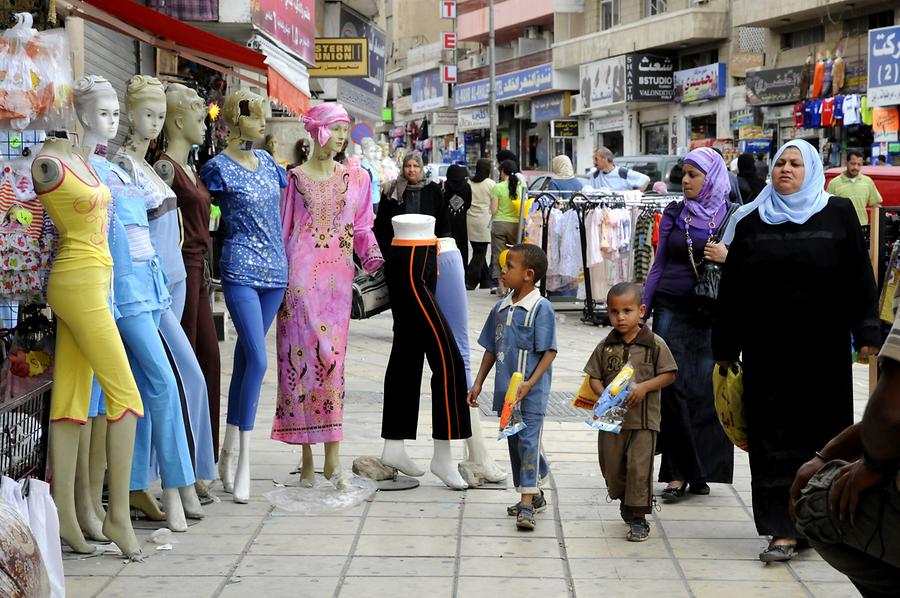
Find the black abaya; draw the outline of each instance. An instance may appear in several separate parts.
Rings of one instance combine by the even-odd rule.
[[[880,345],[874,278],[867,251],[852,204],[845,198],[831,197],[825,207],[803,224],[768,225],[762,221],[757,210],[739,221],[723,272],[718,299],[719,318],[713,330],[713,349],[716,361],[736,361],[741,354],[744,367],[744,407],[747,424],[754,519],[760,534],[788,538],[799,536],[788,516],[788,491],[798,468],[835,436],[853,422],[853,408],[850,337],[852,331],[856,347]]]

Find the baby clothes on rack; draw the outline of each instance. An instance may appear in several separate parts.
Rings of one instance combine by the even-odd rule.
[[[551,213],[551,217],[548,242],[548,254],[553,255],[549,262],[553,265],[552,270],[548,269],[547,284],[547,291],[567,291],[575,288],[581,271],[581,252],[578,214],[574,210],[562,211],[554,209]]]

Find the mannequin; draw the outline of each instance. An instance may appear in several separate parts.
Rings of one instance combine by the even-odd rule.
[[[334,159],[347,137],[350,119],[345,109],[338,103],[323,103],[311,108],[302,119],[313,140],[313,153],[305,163],[291,171],[281,213],[283,237],[289,261],[289,281],[283,308],[278,315],[277,351],[279,366],[279,390],[272,438],[291,444],[302,444],[301,486],[311,486],[315,477],[311,445],[320,442],[325,444],[325,476],[339,489],[350,488],[339,463],[339,442],[343,437],[344,364],[352,300],[351,286],[356,269],[352,258],[354,251],[366,272],[374,272],[383,265],[383,259],[372,230],[373,220],[370,178],[360,167],[339,165]]]
[[[103,535],[112,540],[128,558],[140,560],[140,547],[131,525],[128,504],[128,488],[137,419],[143,416],[143,408],[136,384],[128,364],[126,353],[107,303],[112,276],[112,260],[106,238],[110,193],[74,149],[68,137],[49,137],[31,167],[35,190],[60,233],[60,247],[51,272],[48,288],[48,303],[58,316],[56,349],[50,420],[50,458],[54,473],[53,497],[59,515],[61,539],[77,553],[91,553],[95,548],[86,542],[77,522],[74,500],[74,481],[81,425],[86,423],[90,400],[92,369],[106,393],[108,428],[106,436],[106,452],[108,456],[109,506],[102,528]]]
[[[146,193],[125,173],[112,166],[105,157],[107,140],[117,132],[119,109],[118,99],[110,83],[101,77],[86,76],[75,84],[76,111],[85,132],[83,149],[101,180],[110,188],[115,202],[114,222],[110,229],[109,244],[114,263],[114,295],[116,323],[125,346],[130,365],[148,415],[139,423],[132,470],[131,490],[145,490],[149,484],[150,452],[151,441],[157,453],[163,484],[163,498],[168,526],[174,531],[186,531],[185,513],[202,518],[202,510],[193,488],[194,479],[193,468],[183,421],[178,386],[157,330],[160,314],[167,309],[171,301],[160,266],[160,262],[151,245],[145,207]]]
[[[824,66],[824,80],[822,93],[822,97],[829,97],[833,95],[832,90],[833,62],[831,52],[831,50],[826,50],[825,57],[826,55]]]
[[[371,181],[371,188],[370,197],[375,211],[380,200],[381,190],[381,178],[376,158],[377,147],[371,138],[366,137],[361,140],[360,146],[362,153],[360,164],[368,174]]]
[[[817,54],[813,72],[811,98],[818,98],[822,97],[822,93],[824,86],[825,72],[824,53],[820,50]]]
[[[813,63],[813,57],[812,52],[809,52],[804,62],[801,72],[799,86],[800,84],[800,99],[804,100],[810,97],[812,79]]]
[[[198,458],[206,457],[207,464],[198,464],[198,479],[216,479],[212,464],[218,451],[220,412],[220,352],[205,277],[207,253],[211,245],[209,226],[211,197],[189,159],[192,147],[203,143],[206,132],[206,105],[195,91],[181,84],[170,84],[166,89],[167,114],[165,123],[166,151],[153,167],[162,179],[176,194],[181,215],[184,239],[181,249],[187,276],[185,309],[181,317],[181,325],[202,369],[208,394],[208,414],[212,435],[211,450],[197,448]]]
[[[845,80],[845,64],[842,55],[842,51],[839,47],[836,51],[836,56],[832,65],[832,94],[836,95],[840,94],[844,86]]]
[[[394,340],[390,359],[385,376],[385,398],[381,437],[386,438],[381,461],[408,475],[420,476],[424,473],[406,454],[404,443],[405,438],[415,438],[420,384],[423,357],[427,356],[432,373],[432,416],[434,452],[430,468],[432,473],[452,489],[465,489],[467,485],[460,475],[451,453],[450,440],[471,437],[469,410],[460,398],[467,390],[465,368],[460,352],[446,319],[436,304],[433,295],[436,281],[438,241],[435,237],[435,217],[421,214],[401,214],[392,218],[393,235],[387,266],[387,280],[394,316]],[[422,273],[411,277],[410,272]]]
[[[219,471],[226,491],[232,490],[235,503],[249,502],[250,480],[250,443],[262,382],[267,366],[265,336],[282,302],[288,277],[280,214],[281,190],[287,186],[286,173],[265,150],[252,150],[252,144],[262,140],[265,133],[266,100],[244,89],[226,97],[222,114],[229,128],[227,149],[204,165],[199,175],[220,208],[230,236],[224,240],[221,264],[223,294],[238,336],[235,348],[234,369],[229,391],[226,433],[219,461]]]

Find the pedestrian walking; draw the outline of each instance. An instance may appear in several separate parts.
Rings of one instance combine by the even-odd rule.
[[[726,258],[722,245],[710,243],[710,239],[717,235],[732,205],[728,201],[730,183],[724,159],[710,148],[703,147],[692,151],[684,158],[683,201],[670,204],[663,213],[660,223],[657,255],[647,279],[644,296],[653,317],[654,332],[663,338],[672,352],[679,369],[675,383],[663,390],[660,441],[662,456],[659,480],[669,483],[661,495],[666,500],[682,499],[688,490],[693,494],[705,495],[710,493],[709,482],[731,483],[733,474],[733,447],[719,424],[713,400],[712,376],[714,364],[711,340],[713,314],[703,311],[694,290],[698,280],[697,270],[703,260],[720,263]]]
[[[519,222],[519,210],[515,208],[513,201],[518,199],[524,201],[527,193],[524,177],[518,171],[517,164],[511,160],[506,160],[500,164],[500,183],[493,187],[490,208],[493,219],[491,227],[491,243],[492,281],[491,294],[496,294],[500,288],[499,283],[501,269],[499,261],[500,253],[518,242]]]
[[[771,182],[752,203],[740,208],[728,225],[724,240],[730,244],[718,294],[718,314],[713,334],[714,359],[724,368],[742,358],[744,370],[744,404],[750,462],[753,515],[759,534],[772,537],[768,548],[758,556],[764,562],[791,560],[800,534],[789,516],[789,490],[797,470],[833,437],[853,423],[851,355],[848,345],[851,333],[861,355],[874,355],[881,340],[876,304],[877,295],[868,253],[853,205],[845,198],[832,196],[824,190],[824,170],[815,147],[799,139],[784,144],[775,156]],[[806,323],[799,335],[786,333],[799,316]],[[789,348],[789,354],[777,351],[778,346]]]
[[[470,207],[466,215],[467,231],[469,241],[472,246],[472,257],[467,267],[466,276],[466,290],[473,290],[479,285],[483,288],[491,288],[491,275],[487,259],[487,250],[491,240],[491,204],[492,190],[497,183],[490,178],[491,166],[491,160],[480,158],[476,164],[475,174],[469,183],[472,198]]]
[[[468,250],[469,245],[467,215],[472,203],[472,192],[468,180],[468,173],[465,167],[457,164],[452,164],[447,168],[446,179],[443,184],[443,194],[449,212],[450,232],[461,254],[462,264],[467,264],[469,255]]]
[[[766,185],[765,179],[758,176],[757,171],[756,164],[752,154],[745,153],[738,156],[738,172],[737,176],[740,193],[744,203],[748,203],[754,200]]]

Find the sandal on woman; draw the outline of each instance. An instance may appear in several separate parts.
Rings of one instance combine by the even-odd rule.
[[[770,543],[767,549],[759,554],[759,560],[764,563],[777,562],[786,562],[792,559],[796,552],[796,544],[776,544]]]
[[[688,481],[683,481],[680,487],[667,488],[663,490],[660,496],[664,500],[677,500],[683,498],[686,490],[688,486]]]

